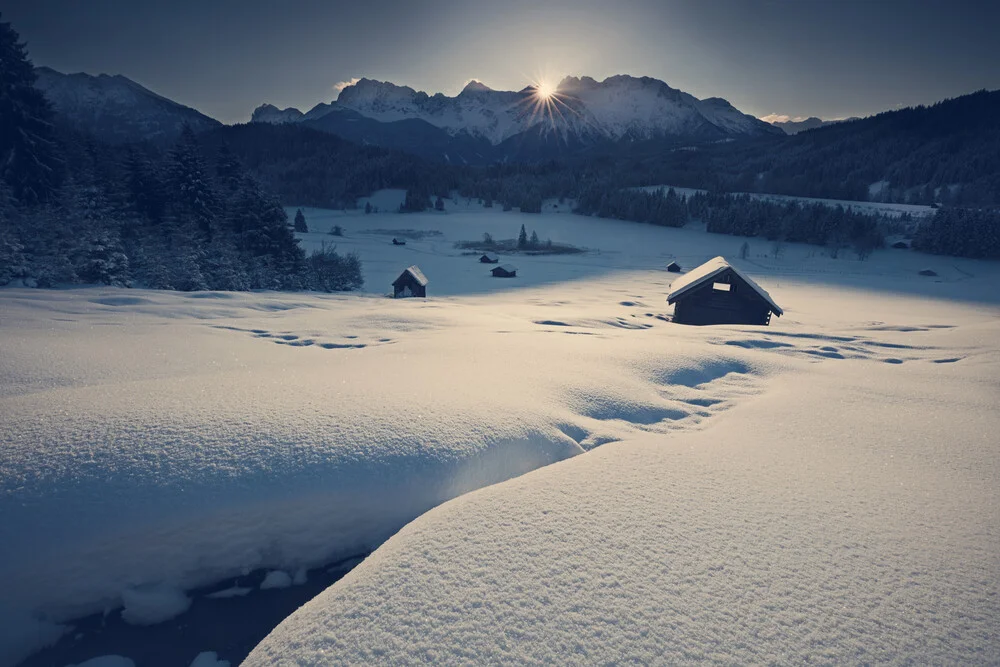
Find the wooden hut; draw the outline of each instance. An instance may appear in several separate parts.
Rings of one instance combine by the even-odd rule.
[[[666,266],[666,271],[674,273],[680,273],[682,269],[680,265],[676,262],[672,262]]]
[[[417,266],[413,265],[404,270],[400,276],[392,283],[395,298],[410,297],[426,297],[426,288],[428,280]]]
[[[493,277],[511,278],[516,277],[516,267],[510,264],[506,264],[492,269],[491,272]]]
[[[931,269],[924,269],[917,272],[922,276],[934,277],[938,276],[937,272]]]
[[[406,241],[395,238],[392,239],[392,244],[394,245],[401,246],[406,245]]]
[[[901,240],[896,242],[891,245],[892,248],[897,249],[909,249],[910,247],[909,243]]]
[[[491,253],[485,253],[479,257],[479,261],[482,263],[488,263],[495,264],[499,262],[499,256],[495,254]]]
[[[673,322],[696,325],[731,324],[768,325],[772,314],[781,316],[784,312],[765,291],[751,279],[719,256],[694,269],[673,282],[667,300],[669,304],[675,304]]]

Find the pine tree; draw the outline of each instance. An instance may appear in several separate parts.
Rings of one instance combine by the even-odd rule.
[[[185,125],[181,135],[171,152],[168,170],[168,184],[171,191],[170,199],[175,209],[175,215],[184,220],[193,222],[206,240],[211,241],[213,234],[213,224],[218,214],[220,206],[218,197],[209,181],[206,166],[196,139],[189,125]]]
[[[528,243],[529,247],[536,248],[540,246],[540,241],[536,231],[533,230],[531,234],[530,239]]]
[[[307,233],[308,229],[305,217],[301,209],[297,209],[294,219],[294,231],[301,233]]]
[[[371,214],[372,212],[372,206],[370,202],[370,201],[366,203],[364,211],[365,214]]]
[[[522,224],[518,237],[517,244],[517,248],[523,249],[527,247],[528,243],[528,238],[526,230],[524,224]]]
[[[130,146],[128,152],[125,163],[126,177],[126,192],[132,211],[153,223],[158,223],[162,221],[166,204],[163,191],[163,185],[158,175],[148,159],[134,146]]]
[[[15,199],[24,205],[35,205],[51,199],[62,181],[65,167],[60,146],[56,142],[52,119],[53,113],[47,100],[35,86],[36,76],[25,47],[9,23],[0,22],[0,176],[9,186]]]
[[[243,166],[231,149],[228,143],[223,142],[217,150],[215,162],[217,183],[222,190],[229,193],[233,193],[239,188],[244,171]]]

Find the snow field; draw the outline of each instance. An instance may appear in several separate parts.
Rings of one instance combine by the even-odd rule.
[[[375,548],[414,518],[454,497],[564,460],[576,457],[585,468],[637,443],[674,448],[675,437],[714,432],[737,411],[759,405],[789,378],[799,378],[795,400],[814,392],[812,378],[862,368],[910,384],[913,378],[943,388],[939,378],[959,378],[969,386],[955,393],[954,414],[960,423],[992,427],[965,418],[973,391],[995,399],[996,388],[977,369],[995,369],[998,266],[992,263],[877,252],[867,262],[813,259],[810,247],[789,245],[781,259],[761,258],[738,264],[771,293],[787,314],[767,329],[742,327],[687,328],[668,323],[665,299],[673,277],[661,267],[675,258],[687,269],[720,253],[732,259],[745,239],[565,215],[522,215],[455,205],[446,214],[374,215],[305,209],[311,232],[300,236],[307,246],[331,241],[362,256],[369,295],[178,293],[96,288],[52,291],[0,289],[0,539],[4,597],[0,604],[0,665],[56,638],[59,624],[93,611],[125,609],[144,619],[181,610],[184,591],[259,568],[281,571],[277,578]],[[518,279],[493,281],[484,266],[452,247],[459,240],[515,237],[522,223],[542,237],[594,249],[581,256],[517,256]],[[429,299],[397,301],[376,296],[409,264],[418,264],[429,277]],[[503,655],[488,634],[444,643],[436,651],[465,645],[485,662]],[[529,571],[560,566],[539,543],[520,557]],[[401,247],[390,246],[390,236],[365,230],[395,228],[429,232]],[[642,463],[650,490],[670,474],[659,455]],[[398,589],[423,597],[431,590],[420,576]],[[382,627],[413,626],[413,618],[382,616]],[[608,464],[608,494],[620,493],[611,482],[628,473]],[[690,470],[693,485],[714,483],[703,467]],[[936,281],[912,275],[929,263],[941,270]],[[984,431],[962,431],[957,441],[981,443]],[[303,650],[346,650],[343,645],[303,643]],[[994,465],[979,449],[969,466]],[[829,392],[825,408],[842,405],[843,395]],[[563,531],[570,540],[576,517],[566,514]],[[334,223],[345,227],[343,239],[325,234]],[[777,418],[764,432],[783,433],[785,422]],[[368,570],[368,561],[343,580],[345,585]],[[759,431],[733,426],[744,440]],[[520,501],[502,496],[515,514]],[[496,577],[486,568],[484,586]]]
[[[640,435],[451,501],[409,524],[354,571],[287,619],[251,655],[244,665],[435,664],[782,663],[876,663],[991,664],[998,653],[999,495],[995,482],[1000,456],[993,434],[1000,426],[995,379],[1000,357],[994,344],[975,365],[818,362],[779,377],[766,392],[720,416],[709,428],[670,436]],[[953,333],[940,330],[916,337],[945,344]]]

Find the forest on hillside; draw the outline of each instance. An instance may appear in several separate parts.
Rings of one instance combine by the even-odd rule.
[[[279,198],[274,197],[223,143],[208,147],[187,127],[174,146],[165,151],[146,144],[113,146],[54,124],[52,108],[34,85],[36,75],[25,48],[10,24],[0,23],[0,191],[0,286],[15,281],[41,287],[80,283],[186,290],[313,289],[352,289],[362,286],[360,263],[356,255],[341,256],[331,248],[307,256],[298,244]]]

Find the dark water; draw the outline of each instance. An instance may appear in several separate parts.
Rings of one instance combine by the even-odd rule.
[[[364,557],[360,556],[309,571],[307,583],[283,589],[258,590],[268,570],[260,570],[207,587],[187,592],[192,601],[189,610],[174,619],[151,626],[134,626],[123,622],[118,609],[106,615],[97,614],[69,622],[73,629],[65,634],[58,643],[37,653],[20,663],[19,667],[64,667],[103,655],[116,654],[132,659],[138,667],[188,667],[198,654],[205,651],[215,651],[218,657],[236,667],[269,632],[294,611],[341,578]],[[207,598],[207,594],[235,586],[253,589],[247,595],[218,599]]]

